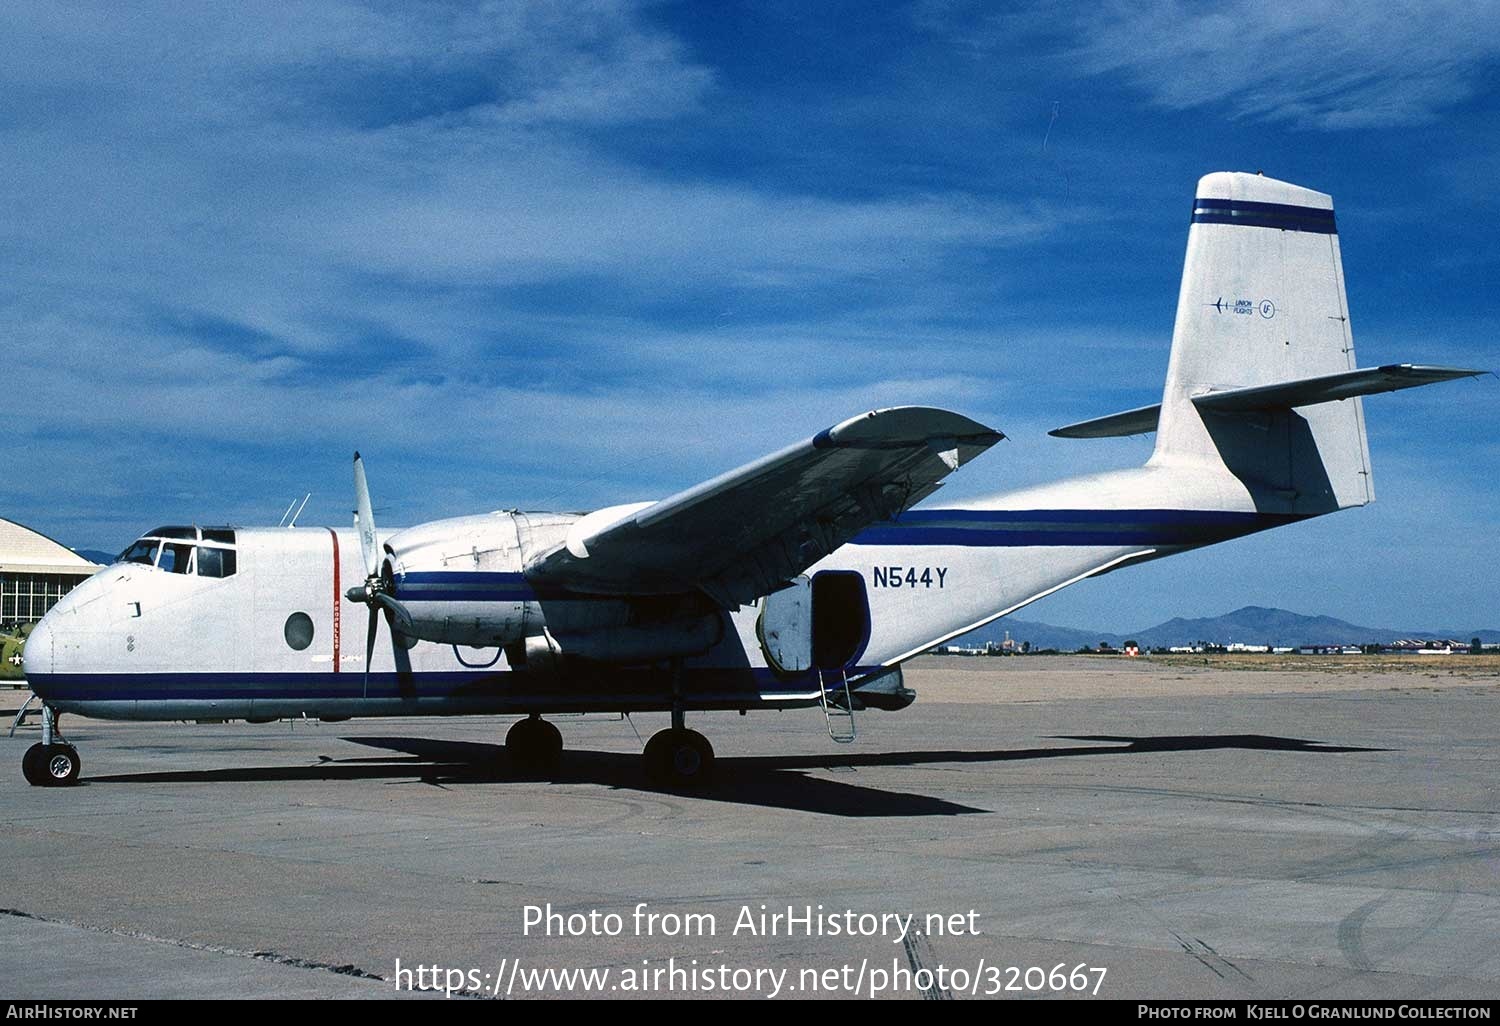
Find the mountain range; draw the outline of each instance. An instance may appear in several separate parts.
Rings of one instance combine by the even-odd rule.
[[[1235,642],[1251,645],[1295,646],[1325,644],[1356,645],[1368,643],[1387,643],[1405,639],[1453,639],[1467,642],[1476,636],[1486,643],[1500,643],[1500,629],[1388,628],[1360,626],[1327,615],[1306,615],[1275,608],[1247,606],[1220,616],[1205,618],[1178,618],[1130,632],[1092,631],[1006,617],[955,639],[952,644],[977,646],[1003,640],[1007,633],[1016,642],[1030,642],[1032,649],[1056,648],[1060,651],[1074,651],[1082,647],[1095,647],[1102,641],[1119,648],[1126,640],[1136,640],[1143,648],[1180,646],[1203,642],[1227,645]]]

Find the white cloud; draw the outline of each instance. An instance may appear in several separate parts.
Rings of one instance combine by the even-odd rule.
[[[1487,67],[1500,53],[1500,7],[1482,0],[1434,0],[1430,2],[1349,4],[1325,0],[1242,0],[1210,6],[1167,0],[1141,4],[1115,1],[1079,17],[1080,43],[1069,57],[1090,73],[1120,73],[1160,105],[1172,109],[1217,108],[1234,117],[1291,122],[1300,126],[1333,129],[1407,125],[1425,122],[1487,87]]]
[[[521,123],[630,121],[670,116],[695,106],[713,80],[707,68],[691,60],[672,36],[647,24],[631,0],[588,0],[562,5],[535,0],[478,3],[361,3],[333,0],[295,5],[253,0],[225,5],[189,5],[147,0],[126,5],[107,3],[8,7],[3,16],[11,46],[0,80],[24,99],[75,120],[124,121],[146,130],[318,117],[332,123],[385,124],[464,114]]]
[[[18,98],[15,130],[0,136],[0,157],[11,171],[0,184],[8,216],[0,226],[0,248],[18,309],[88,324],[116,320],[124,333],[151,317],[222,323],[264,338],[260,347],[307,355],[351,348],[353,332],[402,337],[446,354],[475,352],[477,338],[508,334],[526,316],[495,296],[501,287],[593,280],[646,303],[703,289],[775,293],[815,286],[831,297],[834,282],[895,273],[906,287],[931,278],[953,251],[1012,245],[1047,233],[1059,218],[1044,208],[942,192],[850,200],[778,194],[738,184],[652,174],[601,152],[586,133],[601,122],[652,120],[696,108],[714,75],[628,3],[601,1],[562,9],[543,2],[472,6],[308,4],[289,16],[281,5],[237,4],[215,12],[172,5],[101,5],[65,15],[53,8],[6,11],[22,59],[0,67],[0,81]]]
[[[741,186],[657,181],[607,159],[575,149],[492,154],[440,168],[421,183],[384,182],[373,178],[347,193],[328,196],[321,215],[301,220],[309,247],[322,248],[338,263],[372,273],[446,281],[516,283],[569,275],[597,274],[680,285],[710,277],[729,284],[781,286],[812,276],[864,274],[938,256],[951,246],[1004,245],[1035,238],[1055,226],[1056,216],[1041,210],[951,194],[848,201],[809,196],[769,195]]]

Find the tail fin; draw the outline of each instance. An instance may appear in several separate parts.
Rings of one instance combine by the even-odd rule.
[[[1163,402],[1070,425],[1049,432],[1058,437],[1087,438],[1158,432],[1150,466],[1198,471],[1203,481],[1228,470],[1246,488],[1259,512],[1311,515],[1369,503],[1374,497],[1361,396],[1482,374],[1475,370],[1402,364],[1356,369],[1335,219],[1330,196],[1259,175],[1221,171],[1201,178],[1195,199]]]
[[[1250,411],[1220,411],[1194,404],[1194,397],[1331,375],[1356,369],[1333,205],[1330,196],[1255,174],[1219,172],[1200,179],[1194,206],[1153,463],[1222,462],[1255,493],[1257,507],[1265,512],[1320,513],[1371,502],[1374,496],[1362,406],[1359,397],[1293,409],[1289,405]]]

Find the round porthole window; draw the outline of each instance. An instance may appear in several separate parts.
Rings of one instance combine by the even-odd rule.
[[[294,650],[300,651],[308,648],[314,638],[314,625],[312,619],[304,612],[294,612],[287,618],[284,628],[284,635],[287,645]]]

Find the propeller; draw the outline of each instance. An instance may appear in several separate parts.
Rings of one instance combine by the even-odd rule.
[[[364,466],[360,454],[356,451],[353,462],[356,499],[355,526],[359,536],[363,564],[366,576],[363,585],[352,587],[345,593],[348,600],[365,603],[370,609],[367,633],[365,668],[365,690],[368,691],[368,680],[378,628],[379,611],[384,608],[393,633],[399,628],[404,633],[411,633],[412,622],[409,611],[390,593],[395,589],[389,566],[383,559],[377,536]]]

